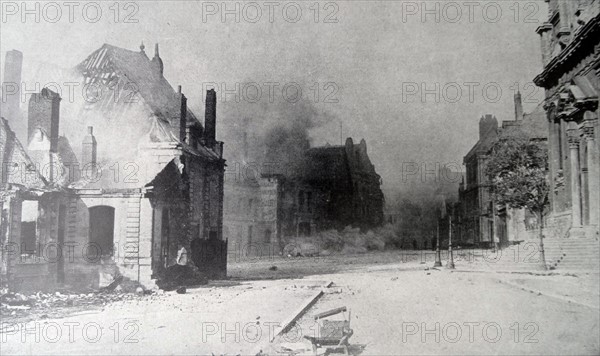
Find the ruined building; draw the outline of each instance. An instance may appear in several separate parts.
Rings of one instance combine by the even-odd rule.
[[[251,253],[252,248],[259,249],[264,255],[270,247],[269,253],[278,253],[284,246],[284,240],[290,237],[309,236],[326,229],[340,229],[350,225],[366,229],[378,226],[383,223],[383,213],[384,197],[380,188],[381,180],[369,158],[365,141],[355,144],[350,137],[343,146],[305,147],[304,152],[293,164],[284,168],[265,165],[254,170],[260,175],[254,178],[248,174],[242,174],[237,184],[230,184],[227,198],[224,227],[230,234],[230,246],[237,245],[243,253]]]
[[[187,100],[180,87],[175,91],[163,76],[163,63],[156,45],[153,58],[147,57],[143,44],[137,52],[105,44],[73,69],[53,71],[61,78],[53,78],[56,83],[73,82],[96,87],[102,95],[90,98],[83,95],[66,102],[56,93],[46,88],[30,97],[27,113],[25,141],[21,142],[9,127],[19,127],[18,119],[7,117],[2,122],[0,149],[2,161],[2,237],[3,248],[2,263],[2,280],[14,288],[51,288],[57,285],[97,288],[120,275],[149,288],[168,265],[172,265],[180,248],[185,247],[192,260],[206,275],[219,278],[226,274],[225,254],[206,254],[206,246],[220,246],[220,251],[227,251],[222,232],[223,177],[225,162],[222,157],[223,143],[216,140],[216,95],[213,89],[207,92],[204,125],[187,106]]]
[[[348,138],[343,146],[328,146],[309,148],[305,153],[300,168],[286,175],[266,175],[277,184],[277,231],[280,236],[307,236],[324,229],[334,228],[339,229],[349,226],[359,227],[365,229],[381,225],[383,221],[383,212],[384,198],[380,188],[381,180],[367,154],[366,142],[362,139],[359,144],[354,144],[352,139]]]

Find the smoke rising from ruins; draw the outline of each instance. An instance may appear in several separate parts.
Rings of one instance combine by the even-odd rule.
[[[233,101],[220,103],[223,112],[222,119],[218,124],[223,128],[221,132],[224,140],[229,142],[225,155],[229,163],[239,163],[243,165],[254,164],[262,165],[267,164],[277,167],[278,171],[294,169],[301,162],[304,151],[310,147],[311,137],[311,132],[333,120],[333,116],[329,113],[316,107],[309,99],[300,99],[294,103],[282,99],[271,102],[266,97],[255,103],[246,101],[237,102]]]

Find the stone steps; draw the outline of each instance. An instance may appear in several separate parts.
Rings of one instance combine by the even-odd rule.
[[[500,271],[514,271],[529,272],[543,270],[539,257],[538,245],[528,244],[526,245],[518,245],[506,247],[495,253],[488,252],[485,257],[479,259],[490,269]]]
[[[600,271],[600,241],[596,238],[580,238],[578,239],[560,238],[544,240],[544,248],[546,263],[547,267],[554,270],[572,270],[596,272]],[[486,267],[492,270],[513,271],[535,271],[540,269],[541,265],[539,259],[540,255],[538,242],[533,241],[529,241],[518,245],[503,248],[499,253],[493,253],[488,251],[476,257],[476,260],[483,262]]]
[[[544,241],[544,246],[547,253],[547,263],[550,269],[565,270],[589,270],[595,272],[600,271],[600,241],[596,238],[586,238],[574,239],[565,238],[563,239],[548,239]]]

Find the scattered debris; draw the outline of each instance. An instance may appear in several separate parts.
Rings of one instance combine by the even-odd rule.
[[[110,292],[105,290],[101,292],[89,293],[71,293],[67,291],[48,293],[39,292],[33,293],[27,295],[20,293],[7,292],[0,295],[0,317],[9,316],[18,317],[39,315],[39,318],[48,318],[53,314],[59,313],[62,308],[72,308],[81,307],[88,308],[92,306],[103,306],[115,302],[134,299],[140,297],[134,294]]]
[[[272,266],[268,269],[272,271],[277,271],[278,269],[278,267],[274,265],[275,266]]]
[[[325,293],[330,294],[340,294],[342,293],[342,289],[340,287],[339,289],[327,290],[324,291]]]
[[[112,291],[116,289],[120,284],[123,280],[123,276],[121,275],[119,275],[107,286],[99,289],[102,291]]]
[[[156,282],[159,288],[169,292],[183,286],[204,285],[208,284],[208,280],[205,276],[190,265],[175,264],[167,268],[162,274]]]
[[[281,348],[280,352],[286,354],[291,354],[293,355],[303,353],[308,353],[312,351],[311,347],[301,342],[293,343],[286,342],[281,344],[280,347]]]
[[[13,309],[22,310],[27,310],[31,309],[31,306],[27,305],[6,305],[5,307],[10,310],[15,310]]]

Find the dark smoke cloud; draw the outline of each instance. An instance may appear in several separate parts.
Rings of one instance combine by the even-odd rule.
[[[288,173],[298,168],[304,152],[310,144],[311,131],[329,122],[332,118],[328,113],[319,109],[308,99],[301,99],[296,102],[288,102],[282,99],[270,103],[267,97],[256,103],[242,101],[238,102],[232,101],[220,103],[222,109],[219,120],[219,139],[226,142],[225,157],[229,164],[237,163],[244,164],[256,164],[260,167],[264,164],[275,165],[279,167],[280,173]]]

